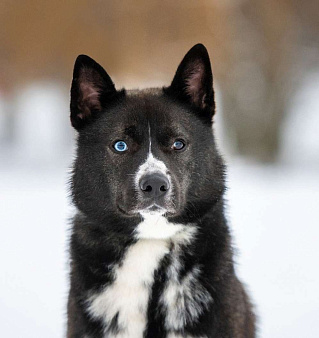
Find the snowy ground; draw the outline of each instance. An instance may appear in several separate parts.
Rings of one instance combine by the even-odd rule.
[[[70,214],[65,186],[66,179],[63,170],[40,171],[33,168],[7,167],[0,171],[0,218],[1,226],[0,249],[0,264],[1,268],[0,287],[0,324],[3,337],[30,337],[34,338],[47,337],[63,337],[64,327],[65,302],[67,293],[67,267],[66,256],[67,218]]]
[[[248,285],[255,303],[259,317],[260,337],[270,338],[319,337],[319,325],[318,321],[319,311],[319,272],[318,268],[319,250],[318,242],[319,236],[319,170],[292,169],[282,166],[265,168],[237,163],[230,168],[229,215],[235,238],[236,247],[239,249],[237,258],[239,275]]]
[[[262,167],[236,161],[230,164],[228,202],[228,212],[233,231],[238,252],[236,260],[239,274],[248,286],[256,305],[259,317],[260,337],[270,338],[319,337],[319,273],[318,268],[319,248],[318,244],[319,234],[319,170],[293,169],[284,166]],[[32,167],[28,168],[14,165],[0,167],[0,218],[1,222],[0,255],[1,276],[0,283],[0,315],[1,337],[43,337],[50,338],[62,337],[65,329],[65,308],[67,293],[67,257],[68,217],[72,214],[67,195],[66,185],[67,177],[67,164],[63,163],[48,170]]]

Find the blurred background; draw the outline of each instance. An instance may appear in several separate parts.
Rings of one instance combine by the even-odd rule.
[[[38,1],[0,0],[0,270],[0,324],[3,337],[64,337],[66,319],[65,310],[68,288],[68,260],[67,246],[72,209],[67,184],[74,151],[75,133],[69,124],[69,91],[74,60],[78,54],[87,54],[103,65],[118,87],[137,88],[168,85],[185,53],[197,42],[205,44],[210,53],[217,96],[217,111],[215,126],[219,145],[229,166],[227,201],[229,221],[234,237],[238,273],[250,291],[259,316],[259,337],[272,338],[319,337],[319,273],[318,269],[319,247],[319,8],[317,0],[252,0],[130,1]]]

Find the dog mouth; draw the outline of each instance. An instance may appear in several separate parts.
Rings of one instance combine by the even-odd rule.
[[[123,207],[118,204],[117,203],[117,208],[120,213],[126,216],[134,216],[136,213],[132,210],[128,210],[128,211]]]
[[[140,213],[147,213],[154,214],[152,213],[161,214],[165,214],[167,211],[167,209],[155,203],[153,203],[153,204],[144,209],[137,211]]]
[[[125,215],[128,216],[135,216],[143,214],[155,215],[168,216],[172,216],[177,212],[172,208],[167,208],[160,205],[156,203],[149,204],[151,205],[141,207],[137,207],[133,209],[129,210],[124,210],[126,209],[122,206],[118,204],[117,207],[120,213]]]

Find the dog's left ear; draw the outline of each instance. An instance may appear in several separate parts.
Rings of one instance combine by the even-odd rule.
[[[104,69],[96,62],[91,58],[85,55],[79,55],[75,61],[71,91],[71,102],[70,106],[71,112],[71,122],[74,128],[78,130],[82,128],[96,118],[101,112],[107,108],[110,103],[116,99],[121,92],[117,92],[113,83],[110,77]]]
[[[179,66],[170,87],[164,89],[165,93],[177,99],[190,105],[196,109],[201,113],[202,117],[207,118],[211,121],[213,115],[215,110],[214,93],[212,85],[213,79],[209,56],[207,50],[203,44],[197,44],[189,50],[189,51],[185,56]]]

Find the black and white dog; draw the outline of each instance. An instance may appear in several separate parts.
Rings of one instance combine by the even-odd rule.
[[[89,57],[82,55],[76,59],[71,92],[71,119],[73,127],[78,131],[78,145],[71,186],[74,203],[78,210],[73,223],[71,242],[71,283],[68,306],[68,338],[129,337],[133,338],[188,337],[248,338],[255,337],[255,320],[249,300],[234,272],[230,235],[224,214],[224,164],[216,148],[212,128],[212,120],[215,109],[211,67],[206,47],[198,43],[188,52],[179,66],[171,85],[167,88],[130,91],[116,90],[112,80],[102,67]]]

